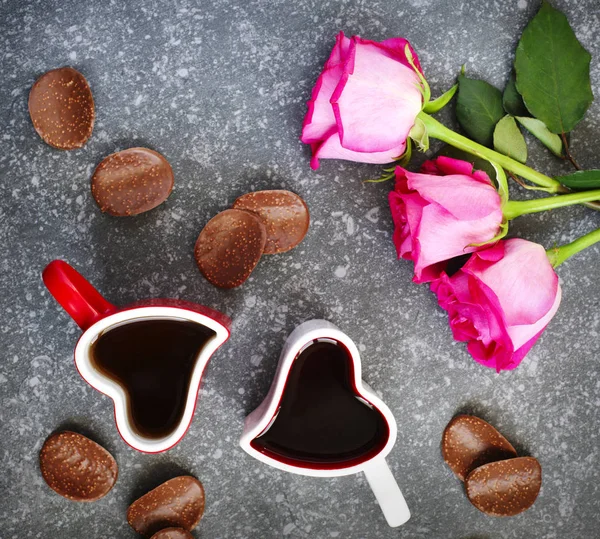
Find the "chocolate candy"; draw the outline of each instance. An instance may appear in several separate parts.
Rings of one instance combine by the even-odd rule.
[[[516,457],[517,453],[509,441],[491,425],[478,417],[467,415],[459,415],[452,419],[444,431],[442,439],[442,452],[444,460],[461,481],[473,470],[482,464]]]
[[[116,482],[118,474],[118,466],[111,454],[99,445],[85,436],[69,431],[64,431],[50,436],[45,442],[40,452],[40,467],[42,475],[49,487],[62,496],[71,500],[88,502],[100,499],[110,491]]]
[[[166,200],[172,191],[174,183],[174,177],[170,164],[161,154],[146,148],[131,148],[110,155],[101,162],[96,169],[92,178],[92,194],[101,210],[114,216],[132,216],[148,211],[156,207]]]
[[[310,220],[308,207],[302,198],[292,192],[284,190],[266,190],[246,194],[238,198],[233,204],[233,208],[251,211],[259,215],[266,227],[267,233],[267,240],[263,254],[274,254],[289,251],[298,245],[303,239],[308,231]]]
[[[40,77],[34,84],[30,92],[28,105],[30,116],[36,131],[46,143],[58,149],[69,150],[82,147],[92,134],[95,116],[95,107],[90,87],[84,76],[76,70],[70,67],[62,67],[48,72]]]
[[[191,533],[182,528],[174,528],[172,527],[163,529],[152,535],[151,539],[194,539]]]
[[[196,478],[189,476],[180,476],[167,481],[149,492],[134,502],[129,508],[127,514],[128,522],[135,531],[149,538],[157,532],[165,528],[176,527],[189,531],[196,527],[204,512],[205,498],[203,486]]]
[[[519,457],[485,464],[475,469],[467,476],[465,483],[467,495],[472,504],[481,511],[492,516],[514,516],[528,509],[535,501],[540,491],[542,479],[540,463],[534,458],[530,457]]]
[[[195,259],[200,270],[209,282],[216,286],[223,288],[233,288],[241,285],[249,276],[260,259],[265,246],[267,235],[266,228],[258,215],[244,210],[234,209],[228,209],[218,214],[210,220],[201,232],[195,246]]]

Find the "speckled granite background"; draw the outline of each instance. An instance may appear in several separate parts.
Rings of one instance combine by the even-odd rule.
[[[327,161],[314,173],[308,166],[309,150],[297,140],[310,91],[339,29],[378,40],[401,34],[414,43],[435,96],[451,85],[461,65],[503,88],[519,33],[538,7],[538,1],[347,0],[339,2],[254,0],[178,1],[0,1],[0,215],[2,323],[0,333],[0,538],[134,538],[125,518],[126,506],[147,490],[179,473],[192,473],[204,481],[208,509],[194,536],[205,538],[444,538],[463,539],[599,537],[600,522],[600,405],[598,248],[592,248],[559,268],[564,298],[555,320],[518,370],[500,375],[473,362],[462,345],[453,342],[445,316],[426,287],[411,284],[411,265],[395,260],[386,196],[391,185],[365,185],[360,181],[378,174],[378,167]],[[201,302],[226,312],[234,319],[232,338],[213,358],[190,433],[174,450],[153,457],[130,450],[116,434],[110,401],[87,386],[73,367],[72,352],[79,330],[45,290],[39,276],[46,262],[62,257],[76,266],[117,305],[152,296],[170,296]],[[299,322],[316,317],[331,319],[353,338],[363,353],[364,379],[379,391],[398,419],[400,438],[388,458],[414,517],[401,529],[388,529],[363,476],[321,480],[285,474],[258,463],[236,446],[244,418],[266,395],[284,338]],[[310,205],[313,222],[305,242],[293,252],[263,259],[246,285],[234,291],[215,290],[198,273],[192,255],[194,241],[206,221],[246,191],[284,187],[300,193]],[[537,456],[544,469],[543,491],[531,510],[513,519],[495,519],[478,512],[466,499],[462,487],[442,461],[439,446],[442,429],[457,411],[472,411],[496,425],[522,453]],[[92,169],[108,154],[137,144],[158,150],[171,161],[177,181],[170,200],[150,213],[128,220],[101,215],[89,192]],[[98,111],[93,139],[81,150],[64,153],[46,146],[35,133],[27,113],[27,95],[34,80],[46,70],[68,64],[82,71],[90,82]],[[50,491],[40,476],[37,458],[43,440],[55,429],[68,427],[88,435],[113,452],[120,466],[120,479],[110,495],[93,504],[73,504]],[[600,215],[582,207],[522,218],[510,230],[551,247],[600,226]],[[553,1],[566,12],[584,46],[593,53],[592,76],[595,95],[600,97],[600,9],[597,1]],[[586,167],[600,167],[600,102],[596,102],[573,134],[572,149]],[[529,164],[553,175],[569,170],[533,142]]]

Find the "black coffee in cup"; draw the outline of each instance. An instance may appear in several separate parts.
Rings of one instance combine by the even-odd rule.
[[[198,323],[176,318],[149,318],[134,320],[110,327],[101,333],[92,346],[91,357],[92,363],[100,372],[120,385],[126,394],[128,410],[131,422],[138,434],[146,438],[162,438],[172,433],[180,423],[184,412],[193,370],[198,356],[207,342],[216,335],[214,331]]]
[[[257,450],[285,463],[321,468],[349,466],[363,462],[378,453],[389,440],[389,427],[383,415],[373,406],[358,395],[354,382],[353,362],[347,349],[341,344],[335,341],[323,339],[311,343],[301,351],[290,370],[276,416],[266,431],[252,441],[251,445]]]

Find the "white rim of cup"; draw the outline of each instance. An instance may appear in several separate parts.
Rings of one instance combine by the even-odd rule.
[[[354,342],[335,325],[325,320],[311,320],[300,325],[290,334],[282,350],[277,370],[270,389],[264,400],[245,420],[244,430],[239,443],[242,449],[258,460],[281,470],[297,474],[316,477],[332,477],[349,475],[364,471],[375,459],[383,459],[391,450],[395,443],[397,435],[397,425],[391,410],[362,380],[362,374],[360,354]],[[267,429],[275,416],[292,366],[303,347],[318,339],[330,339],[341,343],[347,348],[354,365],[354,382],[357,393],[380,411],[388,424],[389,434],[387,442],[379,452],[359,464],[347,467],[322,469],[310,467],[308,462],[306,466],[296,466],[282,462],[259,451],[252,447],[251,442]]]
[[[203,373],[208,362],[213,354],[229,337],[230,331],[219,322],[203,314],[180,307],[150,306],[126,309],[106,317],[96,322],[82,334],[75,349],[75,364],[80,374],[88,384],[113,400],[116,426],[123,440],[134,449],[148,453],[157,453],[165,451],[177,444],[183,438],[191,423],[195,409]],[[136,320],[146,319],[175,319],[200,323],[214,331],[215,335],[208,340],[198,354],[191,378],[183,415],[176,429],[166,437],[155,439],[149,439],[142,436],[135,431],[129,418],[126,392],[118,383],[100,373],[92,366],[91,355],[92,347],[102,332],[112,327]]]

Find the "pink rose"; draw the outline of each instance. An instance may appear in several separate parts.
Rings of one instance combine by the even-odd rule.
[[[406,57],[406,45],[410,48],[415,66],[421,71],[417,56],[404,38],[394,38],[378,43],[355,36],[348,38],[341,31],[332,52],[313,89],[302,131],[301,140],[312,147],[311,168],[318,168],[320,158],[341,159],[369,163],[389,163],[404,153],[407,137],[423,104],[419,77]]]
[[[515,369],[540,336],[558,309],[561,298],[561,291],[556,274],[542,245],[521,239],[500,240],[494,247],[474,253],[462,268],[450,277],[444,273],[431,284],[431,289],[437,294],[439,305],[448,312],[450,326],[455,340],[468,342],[468,351],[476,361],[498,371]]]
[[[472,163],[440,156],[434,161],[426,162],[421,169],[427,173],[412,173],[400,167],[396,168],[396,189],[389,194],[389,202],[395,227],[393,239],[399,257],[414,261],[414,283],[429,282],[439,277],[447,260],[480,249],[474,245],[492,240],[499,232],[503,217],[501,206],[501,198],[484,171],[473,171]]]

